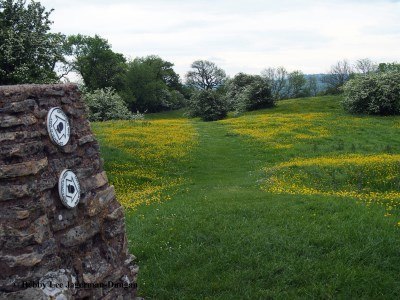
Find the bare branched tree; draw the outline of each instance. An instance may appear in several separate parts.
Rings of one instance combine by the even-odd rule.
[[[262,77],[269,81],[270,83],[272,95],[273,95],[274,99],[281,99],[283,96],[283,92],[285,89],[287,77],[288,73],[284,67],[279,67],[277,68],[269,68],[265,69],[262,73]]]
[[[330,71],[323,79],[323,80],[327,85],[329,90],[334,93],[340,92],[340,88],[345,82],[349,80],[351,75],[353,72],[351,66],[347,60],[341,60],[343,61],[339,61],[334,65],[332,66]]]
[[[225,71],[218,67],[215,63],[205,60],[198,60],[193,62],[191,66],[192,70],[189,71],[186,75],[186,81],[189,86],[199,89],[206,90],[211,90],[223,85],[226,79],[226,75]]]
[[[307,88],[311,96],[316,96],[318,92],[318,80],[316,75],[312,75],[308,77],[307,82]]]
[[[375,72],[378,70],[378,65],[368,58],[363,58],[365,59],[361,59],[357,60],[354,66],[354,67],[357,72],[357,73],[366,74],[370,73]]]
[[[302,97],[306,96],[306,90],[305,92],[307,80],[304,75],[301,71],[297,70],[288,74],[287,87],[287,97],[290,98],[295,98]]]

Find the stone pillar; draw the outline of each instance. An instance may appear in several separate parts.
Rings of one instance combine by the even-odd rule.
[[[4,86],[0,87],[0,299],[100,299],[135,299],[138,267],[134,263],[134,256],[128,253],[123,209],[116,199],[113,186],[109,185],[99,152],[99,146],[91,131],[89,123],[85,116],[86,110],[76,86],[71,84],[61,85],[34,85]],[[56,146],[50,139],[46,124],[47,112],[53,107],[60,107],[69,119],[71,138],[65,147]],[[65,207],[60,200],[58,189],[58,181],[60,174],[64,169],[70,169],[77,175],[81,188],[81,198],[79,204],[73,209]]]

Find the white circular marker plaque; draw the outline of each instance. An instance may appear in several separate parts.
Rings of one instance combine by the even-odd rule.
[[[55,107],[50,109],[47,115],[47,126],[48,132],[52,141],[56,144],[60,146],[64,146],[68,143],[70,136],[70,127],[68,119],[64,112],[59,107]]]
[[[58,187],[59,191],[59,195],[63,204],[68,208],[72,208],[76,207],[80,200],[80,192],[81,194],[79,182],[77,177],[71,170],[65,169],[61,174],[59,180]]]

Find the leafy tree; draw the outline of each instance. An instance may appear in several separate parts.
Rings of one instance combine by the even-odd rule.
[[[137,58],[128,64],[127,72],[125,78],[123,96],[125,100],[130,106],[132,110],[155,112],[165,110],[179,108],[184,105],[184,97],[180,91],[182,88],[178,75],[174,72],[172,63],[163,60],[156,56],[147,56],[149,57]]]
[[[182,84],[179,76],[173,69],[174,64],[170,62],[162,60],[159,56],[153,55],[142,57],[143,58],[138,58],[138,62],[145,64],[151,67],[157,79],[162,80],[170,89],[181,91],[182,87]]]
[[[268,68],[263,71],[262,74],[263,77],[270,82],[271,90],[273,96],[275,100],[281,99],[284,95],[285,87],[286,89],[287,79],[288,73],[284,67],[280,67],[276,68]]]
[[[226,102],[223,96],[217,91],[209,89],[205,89],[203,90],[198,90],[194,92],[189,102],[188,108],[188,112],[189,116],[194,117],[200,117],[204,121],[214,121],[222,119],[226,117],[228,111],[227,107]]]
[[[225,71],[218,67],[215,63],[205,60],[197,60],[191,64],[191,69],[186,75],[186,81],[188,85],[196,89],[209,90],[215,89],[223,85],[226,79],[226,75]]]
[[[56,82],[60,79],[55,72],[57,62],[64,62],[63,49],[63,44],[66,38],[62,34],[49,32],[52,22],[49,18],[52,10],[48,11],[38,2],[31,1],[28,5],[25,5],[26,1],[20,0],[0,0],[0,85],[4,85],[26,83],[49,83]]]
[[[395,62],[391,63],[380,63],[378,66],[378,71],[381,72],[387,72],[391,71],[400,72],[400,64]]]
[[[70,62],[73,69],[77,71],[82,77],[87,88],[91,91],[107,87],[112,87],[118,91],[122,90],[123,86],[123,77],[125,73],[126,65],[125,66],[126,61],[123,55],[112,51],[111,46],[106,39],[104,39],[97,35],[93,36],[76,35],[68,36],[68,54],[72,55],[74,58],[72,62]]]
[[[323,82],[326,83],[327,87],[327,93],[331,93],[336,94],[341,92],[340,88],[342,87],[344,83],[348,81],[353,73],[353,71],[350,65],[347,60],[343,60],[336,63],[335,65],[331,66],[331,69],[329,73],[323,78]]]
[[[362,113],[384,115],[400,114],[400,71],[390,71],[388,72],[369,73],[362,76],[357,76],[353,79],[349,80],[344,86],[344,99],[342,102],[343,107],[350,113]]]
[[[307,81],[304,75],[301,71],[294,71],[288,74],[287,87],[287,94],[288,98],[294,98],[303,97],[308,95],[308,92],[306,88]]]

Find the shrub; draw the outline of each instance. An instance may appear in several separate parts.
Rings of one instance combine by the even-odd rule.
[[[168,110],[179,109],[185,106],[186,100],[182,93],[176,90],[172,90],[164,89],[161,96],[160,97],[161,102],[164,108],[164,110]]]
[[[194,117],[199,117],[205,121],[213,121],[225,118],[228,110],[226,102],[224,98],[218,91],[210,90],[203,90],[194,92],[189,102],[188,109],[189,116]]]
[[[346,83],[343,88],[344,92],[344,100],[341,102],[345,110],[351,113],[360,113],[384,115],[400,114],[400,72],[392,71],[394,72],[385,72],[371,73],[357,76]]]
[[[250,111],[259,109],[272,107],[275,106],[275,101],[273,97],[269,83],[261,78],[260,76],[251,76],[253,77],[252,81],[245,86],[241,88],[240,92],[236,93],[234,101],[234,109],[236,113],[240,113],[246,111]]]
[[[237,110],[238,108],[238,103],[241,103],[242,101],[241,97],[243,96],[244,89],[251,84],[254,80],[256,76],[243,73],[237,73],[233,78],[228,80],[226,84],[226,101],[228,105],[229,110]]]
[[[226,98],[230,109],[236,110],[236,113],[264,108],[273,107],[275,104],[269,80],[264,79],[260,76],[256,75],[250,75],[242,73],[239,73],[232,79],[228,81]]]
[[[132,119],[143,118],[143,115],[139,114],[132,114],[128,109],[125,102],[122,99],[112,88],[107,88],[103,89],[99,89],[92,92],[87,92],[83,91],[83,97],[89,109],[89,121],[102,121],[120,119]]]
[[[249,85],[245,88],[244,93],[245,97],[242,98],[242,102],[243,100],[245,109],[249,111],[258,109],[267,108],[275,106],[275,102],[271,92],[271,89],[267,81],[263,80],[262,78],[257,76],[257,79],[255,80]]]

